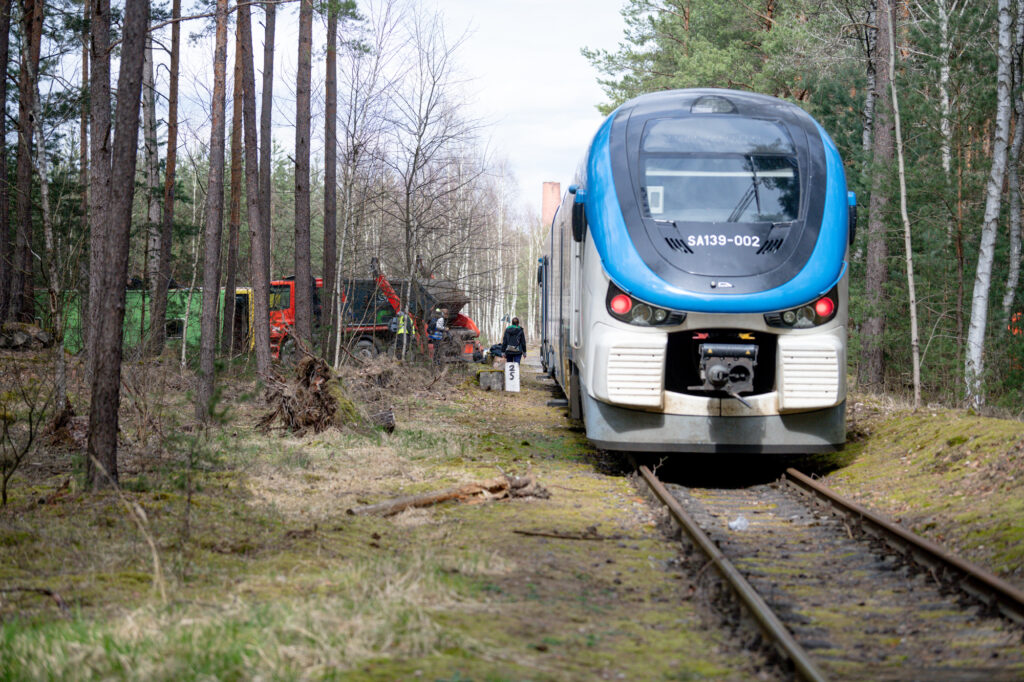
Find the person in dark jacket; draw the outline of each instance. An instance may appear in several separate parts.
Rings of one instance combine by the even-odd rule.
[[[511,325],[505,329],[501,346],[501,350],[507,362],[512,362],[519,363],[520,359],[526,352],[526,345],[525,332],[519,325],[519,317],[513,317]]]

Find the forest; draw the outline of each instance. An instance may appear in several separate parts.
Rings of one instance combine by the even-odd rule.
[[[253,362],[262,376],[270,366],[265,320],[268,282],[284,275],[324,277],[324,320],[314,338],[310,291],[296,286],[295,330],[338,365],[344,355],[330,332],[347,278],[366,277],[372,257],[398,278],[437,273],[469,290],[485,339],[495,339],[509,310],[525,309],[528,333],[536,329],[536,292],[531,275],[545,230],[509,190],[509,170],[482,142],[487,127],[468,107],[456,62],[461,39],[444,33],[441,15],[399,0],[242,3],[215,2],[199,5],[24,0],[0,4],[0,57],[7,65],[0,156],[7,173],[0,185],[0,319],[26,323],[45,319],[61,348],[68,319],[81,320],[90,411],[88,475],[95,484],[116,469],[115,441],[121,365],[126,358],[157,357],[166,349],[168,287],[187,287],[197,292],[194,313],[186,324],[201,326],[200,347],[185,357],[196,377],[195,415],[207,419],[222,359],[239,355],[229,332],[234,300],[216,293],[250,285],[255,300]],[[860,389],[926,402],[1018,412],[1024,376],[1020,310],[1021,203],[1018,165],[1024,130],[1017,122],[1024,111],[1024,2],[972,3],[965,0],[770,0],[754,3],[631,0],[621,9],[626,31],[617,50],[582,50],[603,76],[604,113],[641,92],[699,85],[754,90],[798,102],[820,120],[843,152],[849,184],[859,197],[860,227],[851,250],[851,373]],[[125,284],[149,295],[138,343],[128,348],[122,338]],[[298,45],[294,70],[283,74],[275,34],[278,10],[297,13]],[[65,406],[67,354],[55,352],[52,365],[58,413]]]
[[[344,356],[339,337],[328,332],[339,313],[346,280],[369,276],[372,258],[392,277],[442,276],[468,290],[485,338],[499,337],[511,308],[535,309],[525,260],[535,260],[539,233],[510,196],[504,162],[491,156],[481,138],[485,126],[470,113],[455,67],[460,38],[445,35],[440,14],[398,0],[246,3],[210,2],[183,9],[179,0],[169,4],[35,1],[0,3],[0,55],[9,73],[0,96],[9,111],[0,134],[0,161],[9,171],[0,186],[0,319],[14,323],[43,322],[61,350],[69,323],[80,324],[73,336],[83,339],[90,414],[88,480],[117,480],[116,439],[121,365],[127,360],[160,356],[167,348],[167,289],[185,287],[196,294],[183,324],[201,328],[199,349],[181,349],[181,363],[196,373],[195,416],[208,420],[219,364],[246,351],[232,344],[233,297],[217,294],[244,285],[255,293],[253,358],[259,376],[266,376],[271,363],[266,319],[269,281],[290,275],[301,281],[323,277],[322,320],[315,333],[310,289],[295,287],[296,335],[339,364]],[[146,309],[135,344],[122,343],[126,288],[142,290]],[[59,349],[53,359],[57,414],[67,406],[67,355]],[[298,25],[298,48],[277,72],[287,37],[275,37],[279,10],[290,28]],[[263,29],[254,34],[253,6]]]
[[[971,2],[967,0],[776,0],[733,2],[678,0],[630,0],[623,9],[626,31],[618,50],[583,50],[600,72],[608,100],[601,108],[605,111],[640,93],[661,89],[714,86],[761,92],[799,103],[817,118],[838,144],[845,161],[848,185],[858,195],[859,227],[851,254],[851,370],[858,388],[936,404],[999,407],[1019,416],[1022,380],[1020,318],[1021,209],[1019,164],[1022,140],[1024,7],[1020,2]]]
[[[451,31],[444,0],[0,0],[0,679],[769,679],[714,573],[636,485],[633,463],[590,442],[549,373],[534,371],[539,340],[538,259],[550,229],[516,194],[513,162],[496,153],[490,126],[474,106],[462,52],[467,35]],[[1024,0],[618,0],[624,32],[615,49],[573,42],[581,63],[590,64],[606,94],[591,105],[608,115],[631,97],[658,90],[704,86],[755,91],[796,103],[821,123],[840,149],[860,225],[850,246],[846,440],[838,452],[800,458],[659,452],[654,469],[685,471],[706,498],[780,486],[782,467],[807,467],[863,505],[1020,583],[1024,508],[1021,146],[1024,144]],[[503,365],[439,361],[425,352],[363,355],[345,334],[345,291],[380,272],[409,291],[459,291],[481,344],[497,343],[511,314],[527,331],[520,391],[488,390],[504,379]],[[919,600],[918,588],[937,579],[933,566],[917,574],[876,546],[846,552],[853,525],[831,521],[842,544],[799,541],[829,567],[820,580],[801,564],[793,570],[831,592],[841,551],[907,579],[899,593],[931,621],[953,624],[966,639],[993,653],[971,620]],[[743,535],[799,559],[778,526],[792,507],[750,495],[743,502]],[[292,297],[288,332],[299,341],[291,362],[272,357],[277,298]],[[870,584],[880,638],[903,641],[888,600],[896,592]],[[870,674],[932,664],[868,646]],[[795,585],[770,555],[750,555],[774,596]],[[562,28],[578,17],[557,3],[520,3]],[[794,624],[830,656],[846,640],[824,641],[795,608]],[[816,534],[825,525],[817,509],[787,519]],[[720,533],[742,533],[731,512],[717,516]],[[236,329],[238,302],[250,319],[243,344]]]

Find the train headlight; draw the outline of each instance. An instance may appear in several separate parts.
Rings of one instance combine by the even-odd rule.
[[[653,312],[649,306],[641,303],[633,307],[631,314],[631,322],[635,324],[649,324],[653,316]]]
[[[826,323],[833,319],[838,307],[838,286],[809,304],[782,311],[764,314],[765,323],[773,327],[798,329],[815,327]]]
[[[669,325],[682,323],[686,318],[685,313],[671,311],[644,303],[625,293],[614,284],[610,284],[606,300],[608,312],[617,320],[639,326]]]

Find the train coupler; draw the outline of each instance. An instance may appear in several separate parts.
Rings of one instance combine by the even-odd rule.
[[[737,400],[749,409],[750,404],[740,396],[741,392],[753,392],[754,368],[757,364],[758,345],[754,344],[722,343],[706,343],[700,345],[698,349],[700,357],[700,374],[703,384],[689,387],[690,390],[722,392]]]

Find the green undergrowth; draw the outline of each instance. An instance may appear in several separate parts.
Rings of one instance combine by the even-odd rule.
[[[881,410],[865,399],[856,415],[857,437],[845,447],[846,466],[832,473],[826,481],[830,486],[898,519],[918,533],[943,544],[1020,585],[1024,585],[1024,422],[975,416],[959,411],[926,408],[918,412]]]
[[[226,418],[207,432],[187,424],[181,396],[168,394],[161,416],[159,396],[138,398],[147,413],[174,425],[176,437],[162,448],[145,447],[147,428],[128,419],[121,492],[84,492],[68,453],[52,453],[37,474],[17,479],[8,508],[0,510],[0,605],[0,679],[254,679],[437,680],[742,679],[748,676],[696,614],[688,585],[674,567],[677,548],[662,538],[645,506],[616,465],[594,451],[560,409],[544,407],[550,390],[525,373],[522,394],[483,393],[455,375],[444,389],[392,396],[397,426],[394,434],[329,431],[299,439],[283,433],[260,433],[253,428],[261,407],[241,386],[225,389]],[[449,504],[383,517],[348,515],[353,507],[505,474],[534,475],[551,497]],[[544,537],[546,533],[597,537],[590,540]]]

